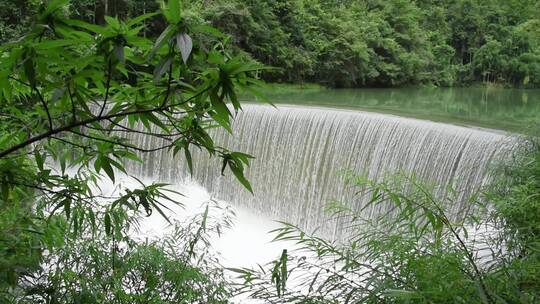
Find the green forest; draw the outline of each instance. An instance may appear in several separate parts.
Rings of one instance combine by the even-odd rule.
[[[424,304],[455,303],[470,304],[540,303],[540,130],[534,122],[540,102],[540,0],[289,0],[195,0],[79,0],[0,0],[0,295],[0,303],[87,304],[94,303],[172,303]],[[226,245],[250,256],[256,239],[271,235],[271,243],[285,241],[277,254],[257,265],[226,266],[215,241],[236,225],[235,203],[251,211],[249,232],[265,227],[257,211],[284,208],[285,215],[298,213],[298,222],[284,221],[273,213],[259,212],[279,228]],[[189,196],[180,185],[184,180],[198,182],[209,191],[201,212],[188,215]],[[155,218],[166,223],[157,238],[143,234],[144,221]],[[373,90],[390,104],[387,108],[418,112],[414,119],[398,111],[382,112]],[[331,233],[303,225],[314,217],[333,227]],[[345,106],[357,98],[374,107],[368,112]],[[282,106],[293,93],[307,93],[303,103]],[[455,92],[437,87],[482,86],[472,95],[469,90]],[[309,105],[312,100],[337,91],[345,94],[322,98],[328,103]],[[235,197],[260,200],[259,205],[234,201]],[[230,194],[231,205],[220,205],[220,194]],[[282,95],[280,102],[264,94],[272,90]],[[489,124],[479,124],[475,117],[490,117]],[[243,94],[257,97],[245,103]],[[339,190],[326,186],[340,183]],[[409,85],[413,90],[395,90]]]
[[[196,0],[186,4],[190,18],[208,23],[230,36],[230,42],[239,54],[280,70],[263,74],[267,81],[295,83],[313,82],[332,87],[389,87],[422,84],[440,86],[462,86],[480,83],[499,84],[505,86],[540,87],[540,3],[535,0],[447,0],[367,0],[363,1],[331,0],[220,0],[209,1]],[[67,9],[72,17],[98,24],[104,24],[104,15],[126,18],[157,10],[160,6],[153,0],[83,0],[73,1]],[[0,41],[7,41],[27,29],[40,1],[30,0],[0,1]],[[144,35],[157,37],[165,27],[163,19],[157,18],[145,24]]]

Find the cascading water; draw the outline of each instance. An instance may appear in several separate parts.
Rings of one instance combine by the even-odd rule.
[[[208,156],[194,153],[194,170],[193,179],[205,187],[218,198],[276,219],[288,221],[305,228],[321,227],[327,234],[337,236],[341,230],[340,224],[328,221],[324,213],[325,204],[331,199],[354,202],[361,205],[361,200],[354,200],[352,191],[344,186],[343,178],[338,177],[338,171],[345,168],[363,174],[372,179],[380,179],[384,174],[398,171],[413,172],[422,179],[436,183],[442,190],[451,184],[459,194],[461,203],[451,207],[457,213],[465,207],[466,198],[489,180],[487,170],[490,163],[504,154],[506,140],[504,135],[488,131],[380,114],[331,109],[284,106],[277,108],[259,105],[244,105],[244,111],[237,116],[233,125],[233,136],[221,130],[212,134],[217,143],[230,149],[247,153],[256,157],[245,173],[253,187],[255,195],[251,195],[230,173],[223,177],[220,173],[220,165],[217,160],[210,160]],[[189,176],[187,167],[181,158],[173,158],[169,152],[163,151],[158,154],[147,155],[144,166],[129,167],[131,173],[171,182],[181,182]],[[138,134],[134,139],[148,148],[159,146],[155,139]]]

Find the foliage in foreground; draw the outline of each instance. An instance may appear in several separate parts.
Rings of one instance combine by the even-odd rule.
[[[332,242],[287,223],[275,231],[277,240],[295,241],[299,247],[291,252],[286,252],[267,269],[235,269],[245,284],[241,289],[252,296],[273,303],[538,303],[540,299],[540,227],[539,209],[540,203],[540,151],[537,138],[525,140],[525,149],[518,149],[518,157],[510,166],[504,166],[505,174],[491,189],[477,198],[471,199],[472,209],[461,220],[451,208],[457,203],[451,190],[444,198],[436,198],[431,194],[433,189],[411,177],[395,177],[377,183],[352,175],[349,180],[364,194],[372,198],[368,205],[388,211],[375,218],[369,218],[361,212],[351,210],[343,204],[333,204],[332,209],[337,217],[350,217],[350,233],[345,242]]]
[[[165,216],[169,204],[176,204],[164,184],[141,185],[138,189],[123,189],[111,197],[101,189],[100,175],[106,175],[113,184],[120,173],[129,175],[126,162],[141,162],[139,154],[166,150],[192,167],[191,150],[197,149],[223,160],[222,174],[232,173],[251,192],[251,187],[242,172],[251,156],[215,145],[207,131],[211,128],[224,128],[231,132],[231,121],[241,108],[236,96],[238,86],[248,90],[260,82],[252,76],[263,67],[247,63],[227,53],[226,38],[222,33],[191,18],[191,14],[179,0],[163,1],[160,13],[149,13],[125,20],[105,15],[103,26],[69,18],[68,0],[52,0],[37,9],[39,13],[24,36],[0,48],[0,302],[35,292],[48,293],[57,301],[72,302],[77,297],[91,296],[79,293],[90,291],[97,301],[129,301],[128,291],[142,273],[145,262],[150,267],[173,267],[156,280],[149,277],[143,293],[150,292],[157,302],[167,300],[169,295],[158,283],[186,289],[172,299],[186,302],[203,301],[212,294],[196,290],[208,279],[212,285],[215,276],[196,265],[190,268],[178,255],[161,244],[133,245],[126,233],[128,225],[139,216],[155,213]],[[153,17],[163,21],[166,27],[156,39],[147,39],[141,32]],[[136,134],[157,139],[155,147],[144,147],[129,135]],[[29,285],[40,272],[48,277],[45,286],[37,291]],[[127,265],[118,268],[120,262],[130,264],[141,272],[134,277],[125,273]],[[96,275],[86,279],[78,277],[82,273],[89,275],[103,273],[105,281],[95,281]],[[169,278],[169,274],[190,276],[189,284],[177,278]],[[221,287],[217,286],[218,298],[223,299]]]
[[[501,232],[500,239],[505,241],[505,254],[501,256],[501,262],[508,266],[515,271],[505,273],[511,282],[515,282],[515,289],[536,291],[535,301],[540,300],[540,171],[540,140],[537,130],[532,132],[534,136],[530,136],[522,140],[510,164],[502,167],[499,175],[503,177],[495,183],[494,189],[488,192],[487,198],[493,203],[494,210],[491,215],[492,221],[496,223]]]
[[[137,235],[137,226],[143,223],[142,218],[120,212],[115,214],[117,218],[129,219],[129,224],[125,225],[111,237],[101,230],[76,238],[68,238],[64,240],[64,234],[70,234],[69,226],[64,217],[55,215],[49,219],[55,223],[56,229],[47,233],[63,243],[52,251],[44,251],[42,257],[42,266],[30,276],[26,276],[19,287],[14,288],[4,300],[16,303],[187,303],[228,303],[231,293],[223,270],[210,247],[211,238],[215,238],[220,232],[230,227],[233,213],[209,202],[204,212],[186,221],[174,221],[169,229],[170,232],[156,239],[141,240]],[[217,216],[217,211],[223,214]]]

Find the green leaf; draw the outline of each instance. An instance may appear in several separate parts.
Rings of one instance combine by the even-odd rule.
[[[139,163],[143,162],[137,155],[132,152],[128,151],[123,151],[121,156],[124,157],[133,161],[139,162]]]
[[[281,277],[282,275],[281,282],[281,287],[282,291],[284,291],[286,286],[286,282],[288,277],[287,264],[288,255],[287,253],[287,249],[283,249],[283,250],[282,254],[280,258],[281,268]]]
[[[34,45],[34,48],[38,50],[47,50],[51,49],[64,47],[76,45],[80,45],[83,41],[71,39],[59,39],[57,40],[46,40],[38,43]]]
[[[249,165],[249,159],[254,159],[254,157],[250,155],[245,153],[239,152],[236,151],[236,152],[229,153],[232,158],[236,158],[243,162],[244,164]]]
[[[487,304],[492,303],[483,285],[479,279],[475,279],[475,286],[483,302],[483,303]]]
[[[181,19],[181,1],[179,0],[169,0],[168,3],[168,9],[167,7],[168,13],[168,20],[170,23],[177,24]]]
[[[192,158],[191,154],[189,150],[189,147],[186,145],[184,149],[186,161],[187,161],[188,167],[191,175],[193,175],[193,167]]]
[[[60,166],[62,174],[65,174],[66,167],[67,163],[66,163],[68,151],[67,151],[59,158]]]
[[[66,198],[63,202],[64,209],[65,215],[66,213],[66,218],[68,219],[70,218],[71,208],[71,200]]]
[[[87,213],[88,211],[88,215],[87,215],[89,222],[91,225],[92,231],[94,231],[96,227],[95,215],[93,210],[90,208],[88,208]]]
[[[153,209],[157,211],[162,217],[164,219],[170,224],[171,224],[171,222],[169,218],[163,211],[159,206],[152,201],[152,205]]]
[[[45,158],[43,154],[42,154],[37,150],[36,149],[34,153],[35,157],[36,163],[40,171],[43,171],[44,167],[43,168],[44,164]]]
[[[162,59],[159,64],[155,66],[154,71],[154,82],[156,82],[156,83],[160,81],[164,73],[166,73],[170,67],[172,63],[172,58],[170,57],[165,57],[167,58]]]
[[[97,174],[98,173],[99,173],[102,167],[101,166],[101,157],[97,157],[95,161],[94,162],[94,168]]]
[[[109,213],[110,212],[106,212],[104,217],[105,231],[108,236],[110,236],[112,231],[111,230],[111,219]]]
[[[130,36],[126,37],[126,39],[130,46],[131,45],[137,47],[137,48],[146,50],[152,43],[149,39],[143,37],[135,36]],[[141,64],[141,66],[144,62],[141,58],[141,62],[137,64]]]
[[[229,122],[228,116],[223,116],[213,112],[210,112],[209,115],[222,127],[228,132],[231,134],[232,134],[232,129],[230,125],[230,120]]]
[[[142,30],[146,28],[146,26],[144,25],[143,25],[133,28],[126,32],[126,36],[135,36],[134,38],[138,38],[135,35],[136,35]],[[125,38],[128,39],[129,41],[129,38]]]
[[[243,173],[243,170],[235,165],[234,162],[229,162],[229,167],[237,179],[249,192],[253,194],[253,191],[251,186],[249,182],[245,177]]]
[[[59,9],[69,4],[69,0],[52,0],[48,2],[48,4],[43,12],[43,16],[47,16],[53,13]]]
[[[284,249],[278,261],[274,262],[274,267],[272,273],[271,281],[275,284],[278,297],[282,297],[281,296],[285,290],[287,277],[287,251],[288,250]]]
[[[150,121],[161,128],[161,129],[167,133],[169,133],[169,131],[165,124],[157,117],[156,118],[155,114],[151,113],[146,113],[140,114],[146,119]]]
[[[154,57],[155,55],[161,48],[164,44],[166,42],[171,38],[174,32],[175,28],[171,25],[169,25],[161,34],[157,39],[149,55],[150,59]]]
[[[247,270],[249,269],[233,268],[224,268],[230,271],[244,275],[251,275],[251,271]]]
[[[111,35],[112,33],[107,30],[107,28],[101,26],[88,23],[85,22],[80,20],[75,20],[71,19],[66,21],[66,23],[72,26],[81,27],[79,28],[85,29],[91,32],[105,36]]]
[[[100,161],[101,166],[108,176],[112,181],[114,184],[115,180],[114,171],[110,163],[110,159],[104,156],[102,156],[100,157],[101,161],[101,163]]]
[[[129,20],[126,24],[129,27],[131,27],[138,24],[143,21],[154,16],[158,15],[158,13],[156,12],[151,12],[153,13],[148,13],[141,15]]]
[[[117,18],[115,18],[108,16],[104,16],[105,21],[113,28],[115,29],[119,29],[120,28],[120,24]]]
[[[31,57],[27,57],[24,61],[23,67],[24,67],[25,74],[31,86],[34,87],[36,86],[36,79],[35,68],[33,60]],[[30,55],[28,56],[32,56],[34,55]]]
[[[10,191],[9,185],[6,183],[1,183],[0,186],[3,200],[6,201],[10,200],[9,199],[9,195]]]
[[[209,53],[208,52],[207,61],[210,63],[218,65],[220,64],[224,64],[224,56],[220,53],[216,51],[213,51]]]
[[[224,172],[228,164],[229,159],[228,157],[224,157],[223,161],[222,162],[221,174],[223,177],[224,173]]]
[[[212,93],[210,96],[211,104],[217,115],[213,115],[212,118],[213,118],[224,127],[228,130],[230,130],[230,126],[229,117],[232,116],[232,115],[228,108],[222,99],[218,98],[216,93]]]
[[[119,170],[124,173],[127,173],[123,165],[116,161],[112,159],[107,157],[108,162],[118,169]]]
[[[195,26],[195,30],[199,32],[203,32],[211,35],[217,38],[222,38],[226,36],[226,35],[217,29],[211,26],[204,24],[199,25]]]

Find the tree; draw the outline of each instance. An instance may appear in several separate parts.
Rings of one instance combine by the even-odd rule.
[[[270,81],[299,83],[309,81],[332,87],[352,87],[375,86],[389,87],[416,84],[434,84],[440,86],[466,85],[487,80],[486,75],[490,74],[490,80],[513,86],[536,87],[539,82],[537,72],[538,38],[535,34],[538,20],[536,12],[540,10],[540,2],[533,0],[487,0],[483,1],[461,0],[372,0],[368,1],[306,0],[277,1],[273,0],[219,0],[211,1],[195,0],[185,4],[190,19],[208,22],[231,37],[232,53],[282,69],[261,74],[263,78]],[[96,24],[106,24],[105,15],[115,16],[122,19],[156,11],[159,2],[151,0],[82,0],[72,2],[65,12],[72,17]],[[35,0],[4,1],[0,2],[0,40],[9,41],[31,25],[31,15],[36,11],[39,1]],[[495,41],[501,44],[500,65],[495,72],[492,66],[476,63],[476,54],[486,43]],[[144,21],[143,36],[157,38],[167,24],[164,18],[157,16]],[[486,46],[479,54],[485,59]]]
[[[31,15],[35,13],[36,6],[36,1],[18,0],[16,1],[0,1],[0,41],[6,41],[14,37],[18,37],[30,27]]]
[[[43,252],[42,263],[48,266],[34,271],[32,280],[25,281],[25,294],[12,298],[14,302],[25,303],[101,303],[113,301],[117,303],[227,303],[232,294],[232,289],[225,276],[225,270],[220,264],[210,245],[210,239],[225,229],[230,227],[232,214],[226,210],[214,210],[220,206],[209,204],[203,213],[197,215],[186,222],[174,222],[171,231],[154,239],[141,240],[128,231],[130,225],[123,225],[123,238],[108,238],[104,230],[96,230],[96,234],[75,238],[67,238],[56,250]],[[55,226],[58,230],[51,234],[60,236],[70,230],[63,216],[55,215],[50,219],[58,222]],[[221,219],[208,214],[214,211],[225,212]],[[125,218],[127,214],[118,213]],[[128,217],[133,221],[133,214]]]
[[[263,67],[230,55],[224,42],[225,36],[220,32],[197,21],[179,0],[163,1],[160,14],[149,13],[125,20],[116,17],[104,16],[105,24],[101,26],[69,18],[68,0],[53,0],[38,9],[39,13],[32,28],[20,39],[2,46],[0,66],[0,210],[0,286],[2,299],[24,295],[27,281],[40,269],[47,266],[43,264],[45,256],[63,251],[68,242],[105,235],[105,242],[119,242],[126,238],[125,229],[138,216],[155,212],[165,215],[166,201],[173,203],[165,184],[142,185],[140,189],[124,189],[118,196],[110,197],[100,193],[100,179],[103,174],[115,183],[118,174],[129,174],[124,167],[127,161],[140,162],[139,154],[167,150],[174,156],[183,155],[183,159],[192,169],[191,152],[196,149],[222,159],[222,174],[228,174],[228,168],[248,190],[252,191],[242,169],[249,164],[250,156],[215,145],[207,129],[221,126],[231,132],[231,121],[241,108],[235,91],[239,88],[250,90],[260,82],[252,76]],[[144,23],[158,17],[166,21],[166,27],[154,42],[142,36]],[[157,139],[159,143],[152,147],[143,147],[128,136],[134,133]],[[118,254],[118,246],[108,246],[111,255]]]

